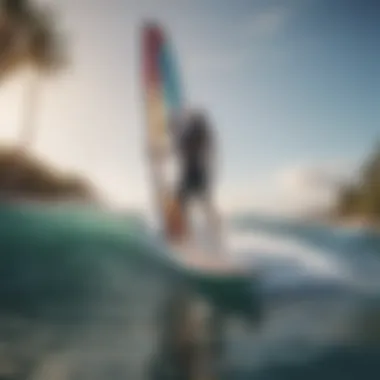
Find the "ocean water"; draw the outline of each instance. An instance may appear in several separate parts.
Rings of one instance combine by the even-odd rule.
[[[380,379],[380,237],[363,230],[333,228],[252,215],[237,217],[228,224],[226,239],[230,258],[251,273],[246,279],[214,278],[206,273],[192,273],[171,260],[171,252],[142,218],[131,215],[117,215],[77,206],[0,205],[0,379],[116,379],[165,379],[159,369],[174,361],[173,357],[162,359],[167,354],[162,343],[165,336],[174,330],[173,305],[180,305],[185,290],[204,297],[209,304],[219,308],[224,316],[219,379]]]

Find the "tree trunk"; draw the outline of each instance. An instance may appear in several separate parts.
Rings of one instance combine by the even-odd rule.
[[[12,198],[21,192],[21,184],[23,180],[23,170],[19,163],[22,162],[22,156],[26,155],[31,148],[33,143],[35,142],[37,130],[36,125],[36,116],[40,85],[40,72],[36,69],[30,71],[30,83],[26,86],[26,90],[24,94],[24,108],[22,113],[21,126],[19,138],[15,145],[15,162],[10,165],[8,174],[7,175],[7,179],[3,189],[1,189],[1,195]]]
[[[40,81],[41,77],[38,68],[31,71],[30,83],[27,85],[24,97],[24,109],[22,115],[21,126],[18,145],[19,149],[21,153],[26,152],[31,149],[32,146],[36,139],[37,131],[36,119],[38,102],[40,93]]]

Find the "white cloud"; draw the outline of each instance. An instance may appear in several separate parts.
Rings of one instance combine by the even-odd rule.
[[[308,164],[291,165],[288,167],[284,167],[271,175],[267,181],[258,183],[251,180],[244,183],[237,183],[233,186],[225,184],[220,198],[220,204],[224,212],[235,212],[251,210],[258,212],[278,214],[293,215],[310,213],[326,210],[331,207],[335,203],[337,192],[337,184],[354,179],[359,165],[342,160],[306,165]]]
[[[276,183],[282,197],[288,205],[292,205],[302,212],[328,208],[332,206],[336,199],[338,189],[341,184],[354,179],[358,168],[350,162],[326,162],[313,165],[298,165],[291,167],[285,168],[279,172],[275,178]]]
[[[355,179],[359,166],[351,163],[342,161],[343,162],[328,162],[311,165],[297,165],[288,167],[282,170],[278,175],[278,183],[286,192],[291,193],[302,191],[311,191],[315,192],[322,191],[335,191],[337,187],[344,183]]]
[[[218,19],[214,20],[217,26],[218,33],[206,33],[202,41],[199,34],[194,40],[190,38],[187,55],[184,51],[184,59],[187,63],[187,71],[193,72],[197,74],[205,74],[214,73],[218,74],[236,71],[249,59],[259,54],[260,43],[265,43],[271,38],[282,31],[289,19],[291,15],[290,9],[278,6],[264,9],[257,11],[252,15],[248,15],[241,20],[234,23],[226,27],[225,23]],[[198,25],[198,28],[207,30],[207,28]],[[222,45],[219,41],[223,41]]]
[[[257,12],[248,18],[244,24],[243,22],[242,33],[246,38],[254,39],[271,37],[280,32],[283,28],[286,22],[288,21],[291,14],[290,10],[288,8],[277,6],[278,7],[273,7]]]

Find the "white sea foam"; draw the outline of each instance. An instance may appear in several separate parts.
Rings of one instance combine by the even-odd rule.
[[[293,239],[281,237],[271,234],[231,230],[226,233],[226,240],[228,247],[227,251],[232,259],[248,267],[257,268],[265,275],[263,277],[267,286],[271,288],[290,287],[305,285],[333,283],[337,284],[341,284],[349,279],[350,275],[350,271],[339,259],[334,257],[332,253],[317,249],[317,248]]]

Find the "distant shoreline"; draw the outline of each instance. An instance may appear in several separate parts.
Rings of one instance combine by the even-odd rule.
[[[371,221],[369,218],[361,216],[356,216],[358,217],[343,218],[335,222],[338,226],[347,227],[360,228],[368,230],[375,232],[380,232],[380,221]]]
[[[327,216],[315,216],[307,217],[307,219],[312,221],[321,223],[327,225],[336,227],[349,228],[354,228],[367,230],[367,231],[380,233],[380,221],[375,221],[368,217],[359,215],[355,216],[348,217],[325,215]]]
[[[4,147],[0,146],[0,200],[7,202],[15,202],[19,203],[26,202],[39,202],[43,203],[60,202],[75,202],[98,203],[100,200],[100,195],[90,180],[83,176],[73,172],[64,172],[56,168],[45,160],[40,158],[29,152],[21,152],[15,148]]]

